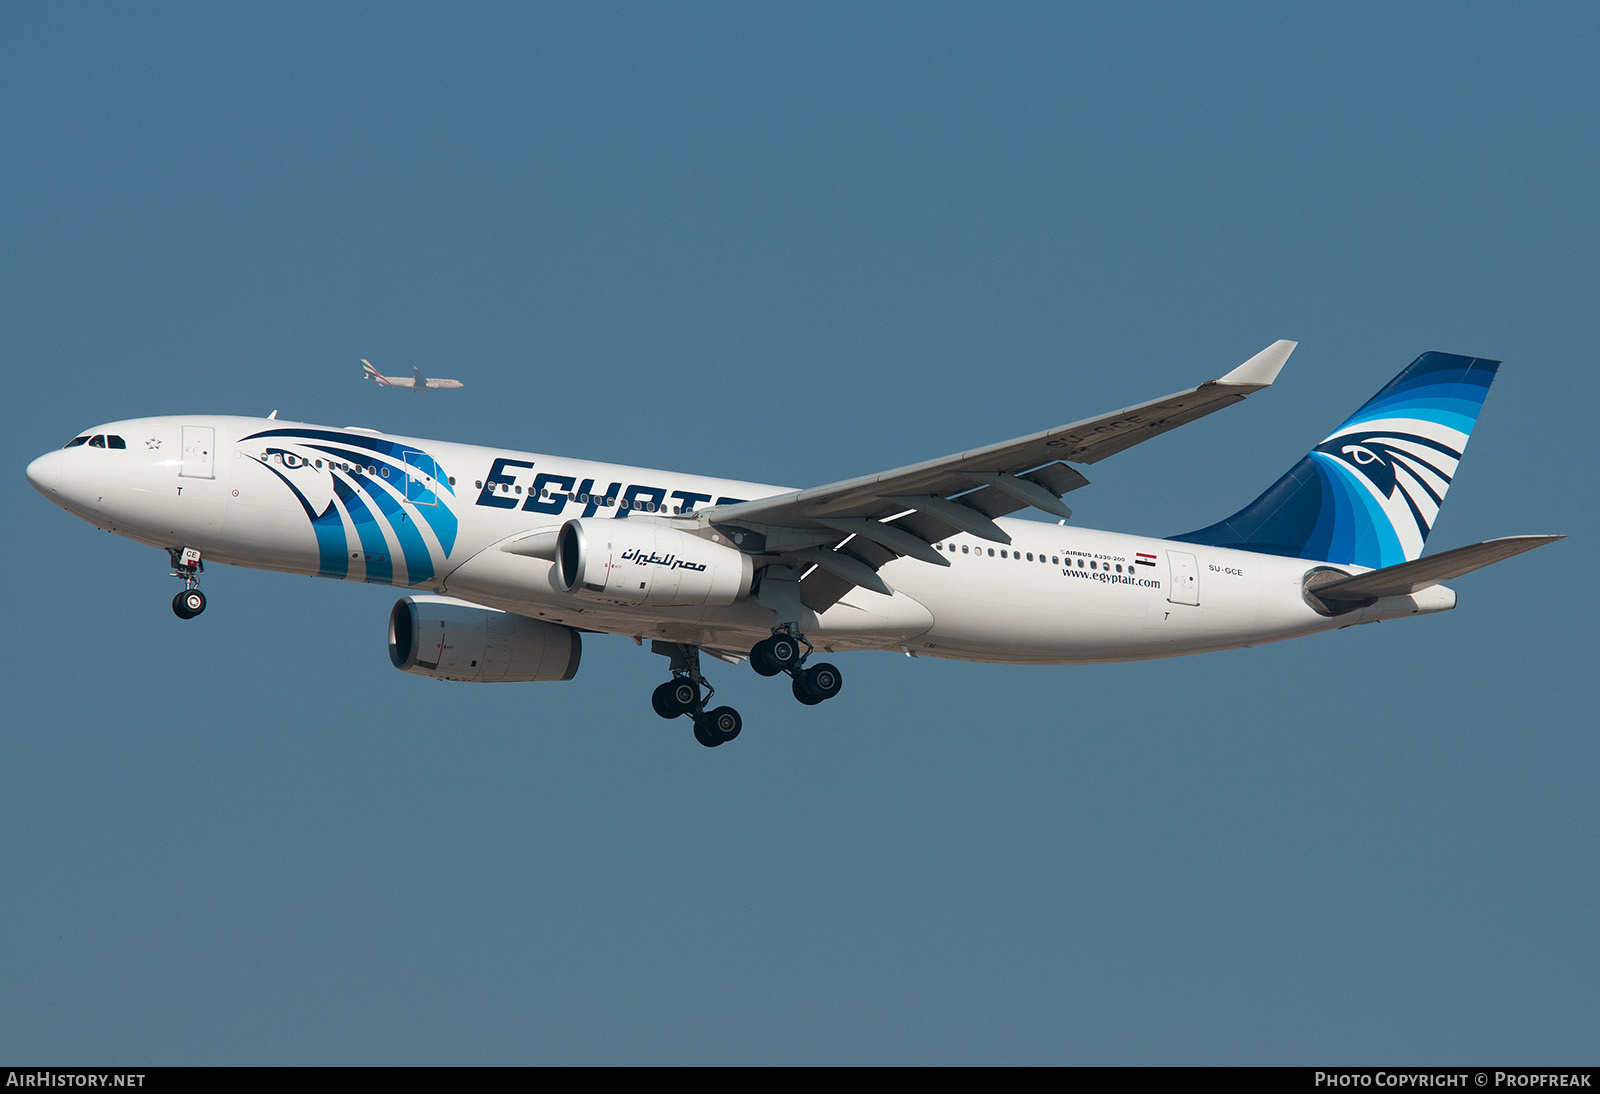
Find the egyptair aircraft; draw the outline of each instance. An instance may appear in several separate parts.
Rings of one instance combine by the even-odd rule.
[[[428,389],[459,389],[465,386],[462,382],[452,379],[426,377],[417,366],[413,368],[414,378],[391,378],[379,373],[366,359],[362,359],[363,369],[363,378],[372,380],[380,386],[410,389],[416,391]]]
[[[840,693],[840,670],[815,656],[867,649],[990,663],[1065,664],[1147,659],[1229,649],[1454,608],[1456,595],[1440,583],[1559,538],[1551,535],[1501,538],[1424,557],[1421,553],[1500,362],[1430,351],[1418,358],[1249,505],[1215,525],[1165,539],[1070,526],[1062,495],[1086,485],[1083,466],[1223,408],[1271,384],[1295,345],[1281,340],[1220,378],[1172,395],[1070,425],[858,478],[802,490],[265,418],[186,415],[125,420],[94,427],[28,465],[27,477],[51,502],[104,529],[166,550],[184,587],[172,603],[177,616],[193,619],[207,604],[198,586],[203,560],[407,588],[388,617],[389,658],[403,672],[456,681],[559,681],[575,676],[584,632],[627,635],[669,659],[671,678],[653,691],[652,706],[664,719],[688,715],[700,743],[715,747],[739,735],[742,719],[730,706],[713,707],[701,654],[790,680],[794,697],[812,706]],[[1034,507],[1060,522],[1011,518]]]

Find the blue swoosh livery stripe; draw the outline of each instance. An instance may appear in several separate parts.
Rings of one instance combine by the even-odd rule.
[[[429,453],[387,439],[340,431],[306,428],[279,428],[254,433],[243,440],[276,439],[304,444],[307,449],[354,464],[354,468],[341,472],[328,469],[335,497],[320,514],[291,478],[266,462],[258,460],[290,489],[305,511],[317,540],[320,575],[344,578],[350,573],[350,546],[346,521],[354,530],[366,560],[366,582],[395,585],[396,573],[384,529],[385,524],[400,546],[405,572],[404,584],[414,586],[430,581],[453,549],[459,532],[459,520],[447,502],[455,496],[448,476]],[[365,473],[374,453],[382,458],[382,466],[398,471],[400,486]],[[425,524],[438,542],[442,555],[438,560],[418,524]]]
[[[441,502],[431,505],[416,506],[418,513],[434,532],[447,556],[453,548],[458,529],[456,514]],[[356,460],[363,458],[360,453],[330,445],[310,445],[314,450],[343,459]],[[448,489],[448,479],[436,475],[436,481]],[[405,465],[396,465],[403,473]],[[352,478],[359,478],[359,474],[351,473]]]
[[[393,571],[386,540],[371,512],[358,494],[340,480],[334,478],[334,490],[350,517],[357,533],[366,561],[366,581],[370,583],[393,584]]]
[[[1377,569],[1420,557],[1420,553],[1500,362],[1443,353],[1426,353],[1419,357],[1344,422],[1337,430],[1248,506],[1223,521],[1171,539]]]
[[[427,547],[413,523],[409,521],[400,503],[385,489],[365,476],[355,476],[357,485],[368,495],[387,521],[400,544],[407,569],[406,585],[419,585],[433,576],[433,564]]]
[[[289,478],[264,461],[256,461],[279,478],[289,489],[302,506],[315,533],[319,552],[319,576],[343,579],[348,573],[347,541],[341,518],[331,500],[322,513],[318,514],[307,498]]]

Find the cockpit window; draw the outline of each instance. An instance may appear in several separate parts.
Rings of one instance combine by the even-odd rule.
[[[91,438],[89,443],[91,447],[103,448],[106,447],[105,437],[102,435],[96,435]]]
[[[107,447],[111,449],[126,449],[126,444],[124,439],[117,435],[107,435]]]
[[[90,439],[88,435],[84,435],[76,437],[67,443],[64,447],[70,448],[86,444]]]

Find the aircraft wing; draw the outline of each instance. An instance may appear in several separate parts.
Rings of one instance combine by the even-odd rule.
[[[428,377],[420,371],[420,367],[413,366],[414,378],[410,383],[414,390],[457,389],[465,386],[459,381],[452,379],[433,377]]]
[[[1089,482],[1068,463],[1091,464],[1150,438],[1224,408],[1271,384],[1297,343],[1279,340],[1228,374],[1192,389],[1061,427],[877,474],[702,511],[702,519],[722,530],[761,537],[752,543],[758,550],[810,569],[801,584],[802,601],[814,610],[824,610],[855,586],[890,592],[876,572],[885,562],[903,555],[941,566],[950,564],[931,544],[961,531],[1004,544],[1010,540],[993,519],[1031,506],[1065,518],[1071,515],[1060,496]]]

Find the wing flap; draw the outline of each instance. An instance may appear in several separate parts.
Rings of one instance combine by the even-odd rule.
[[[800,600],[804,606],[819,614],[832,607],[855,587],[855,583],[823,569],[819,566],[811,570],[799,583]]]

